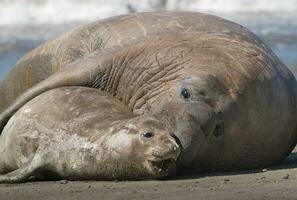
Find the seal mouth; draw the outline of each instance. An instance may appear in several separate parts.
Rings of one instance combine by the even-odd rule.
[[[156,174],[164,176],[170,175],[176,172],[176,159],[172,158],[167,158],[169,159],[157,160],[148,160],[148,162],[152,171]]]

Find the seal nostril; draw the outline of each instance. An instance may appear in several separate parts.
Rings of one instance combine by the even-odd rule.
[[[223,125],[216,125],[214,131],[213,130],[213,135],[216,137],[221,137],[219,136],[223,135],[224,130],[223,129]]]

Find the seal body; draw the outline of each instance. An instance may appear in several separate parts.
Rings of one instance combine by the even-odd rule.
[[[21,58],[0,86],[0,94],[1,114],[0,119],[2,126],[25,103],[34,97],[52,88],[77,85],[101,89],[116,97],[136,115],[154,116],[175,133],[181,142],[182,150],[178,166],[192,169],[196,172],[203,170],[233,170],[263,167],[279,162],[295,147],[297,135],[296,111],[296,80],[290,71],[264,43],[244,27],[229,21],[211,15],[189,12],[154,12],[152,13],[142,13],[120,16],[96,22],[80,27],[42,45]]]
[[[179,154],[179,147],[170,131],[163,126],[159,121],[151,117],[142,116],[134,117],[131,112],[116,99],[96,89],[79,87],[68,87],[55,89],[42,94],[25,105],[12,117],[6,126],[0,138],[0,173],[6,175],[0,175],[0,182],[19,182],[26,181],[29,176],[35,176],[40,179],[59,178],[73,180],[135,180],[160,178],[174,174],[176,170],[175,162]]]

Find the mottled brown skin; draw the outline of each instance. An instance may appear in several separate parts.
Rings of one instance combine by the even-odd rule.
[[[0,175],[0,183],[24,182],[31,176],[35,176],[40,179],[47,180],[54,178],[73,180],[134,180],[157,179],[172,175],[176,172],[176,161],[180,150],[173,134],[156,119],[148,116],[134,116],[120,101],[105,93],[96,89],[83,87],[66,87],[50,90],[38,96],[26,104],[13,115],[5,127],[0,137]]]
[[[292,74],[270,49],[252,33],[240,25],[211,15],[189,12],[153,12],[127,15],[111,18],[86,25],[69,32],[40,46],[20,59],[1,85],[1,122],[3,126],[11,115],[25,103],[37,95],[52,88],[75,85],[97,88],[111,94],[123,102],[134,114],[155,116],[173,131],[180,140],[183,150],[180,157],[179,166],[193,169],[196,172],[203,170],[232,170],[262,167],[279,162],[290,152],[296,143],[297,134],[296,129],[296,81]]]

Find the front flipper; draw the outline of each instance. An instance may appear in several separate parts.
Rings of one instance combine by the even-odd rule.
[[[19,183],[27,181],[30,176],[34,175],[34,173],[38,172],[45,164],[42,160],[43,156],[36,154],[35,156],[21,167],[9,173],[2,175],[0,175],[0,183]]]

